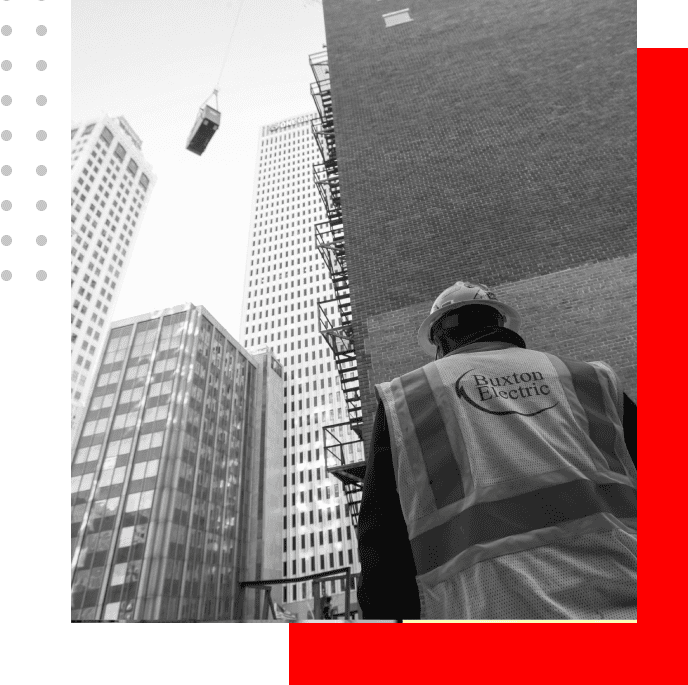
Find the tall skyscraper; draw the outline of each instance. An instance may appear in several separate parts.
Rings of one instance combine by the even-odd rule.
[[[358,368],[365,441],[369,441],[376,405],[373,386],[432,361],[418,348],[416,332],[438,294],[457,280],[486,283],[523,314],[522,332],[528,346],[583,360],[605,360],[618,370],[633,397],[636,389],[635,330],[636,249],[635,232],[635,12],[632,5],[611,0],[571,2],[532,0],[526,2],[422,0],[405,9],[373,0],[352,3],[323,0],[327,47],[318,88],[332,108],[353,329],[353,340]]]
[[[278,494],[265,491],[264,481],[280,477],[282,449],[282,368],[266,349],[253,359],[204,308],[188,304],[116,322],[112,328],[97,373],[83,425],[74,448],[72,467],[72,618],[78,620],[229,620],[233,615],[238,581],[281,571],[281,546],[277,535],[283,519]],[[244,608],[244,616],[253,617],[251,606]]]
[[[71,221],[72,247],[72,332],[71,339],[72,361],[72,429],[77,431],[85,406],[85,396],[92,381],[95,362],[99,355],[146,208],[156,179],[141,150],[142,142],[124,117],[105,117],[75,126],[71,130],[72,146],[71,164],[72,168]]]
[[[334,287],[316,247],[314,224],[325,220],[325,210],[315,184],[313,165],[321,161],[311,124],[318,116],[310,113],[264,127],[260,138],[242,311],[241,336],[249,352],[257,346],[269,345],[284,366],[283,470],[279,485],[282,489],[282,578],[291,578],[349,566],[355,574],[359,569],[356,540],[341,482],[328,474],[325,451],[328,434],[344,444],[343,450],[363,460],[361,443],[348,427],[347,404],[333,356],[321,334],[319,322],[324,308],[333,321],[340,320],[334,302],[317,303],[334,298]],[[305,619],[313,608],[313,595],[310,581],[283,585],[281,600],[286,609]],[[344,610],[343,581],[326,581],[326,592],[333,596],[333,604]]]

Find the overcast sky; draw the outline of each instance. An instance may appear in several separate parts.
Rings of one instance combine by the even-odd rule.
[[[322,5],[315,0],[72,0],[72,117],[74,124],[105,114],[112,116],[124,115],[143,141],[142,151],[158,176],[113,316],[115,320],[190,301],[204,306],[239,340],[243,279],[260,126],[316,110],[308,88],[313,79],[307,56],[322,49],[325,39]],[[184,148],[199,107],[216,86],[237,15],[238,19],[219,87],[221,126],[201,158]]]

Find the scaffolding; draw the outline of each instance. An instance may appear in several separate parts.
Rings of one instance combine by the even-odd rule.
[[[312,120],[311,129],[323,161],[313,165],[313,179],[325,209],[326,220],[315,225],[316,247],[326,266],[333,286],[334,298],[318,301],[320,331],[332,352],[348,414],[348,421],[322,427],[325,440],[326,470],[342,483],[347,502],[347,511],[351,518],[354,529],[358,534],[358,515],[365,471],[365,457],[357,458],[362,441],[362,411],[353,327],[340,192],[340,187],[328,60],[326,50],[310,56],[309,60],[315,79],[311,91],[319,117]],[[340,439],[345,428],[356,437],[343,443]]]
[[[353,574],[350,566],[330,570],[287,579],[275,579],[238,582],[239,590],[236,596],[234,614],[237,621],[243,621],[244,601],[246,590],[252,588],[264,593],[262,599],[260,611],[260,620],[278,620],[277,613],[272,595],[272,587],[311,580],[314,604],[313,611],[309,610],[315,620],[320,620],[322,616],[321,598],[326,595],[325,582],[340,580],[344,582],[345,604],[343,620],[347,621],[356,620],[358,613],[358,608],[351,608],[351,590],[356,588],[360,582],[360,574]]]

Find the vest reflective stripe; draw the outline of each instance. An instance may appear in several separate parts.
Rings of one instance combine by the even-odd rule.
[[[410,540],[418,575],[423,575],[444,564],[473,546],[562,524],[598,513],[608,512],[620,519],[636,516],[636,490],[630,486],[618,483],[601,484],[582,479],[537,490],[513,497],[491,502],[477,503],[449,520]]]
[[[464,490],[461,475],[456,458],[451,450],[451,444],[443,418],[439,410],[437,401],[423,368],[400,377],[401,384],[427,473],[427,477],[438,509],[464,498]]]
[[[626,472],[617,453],[617,431],[620,426],[615,425],[605,408],[604,391],[594,365],[561,358],[560,361],[569,371],[576,397],[585,414],[588,434],[593,442],[604,455],[607,462],[607,468],[618,473],[625,474]],[[552,361],[553,355],[548,355]]]

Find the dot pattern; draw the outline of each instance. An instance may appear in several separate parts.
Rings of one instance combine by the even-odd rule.
[[[14,68],[11,59],[3,59],[0,63],[0,69],[7,73]],[[0,103],[5,107],[9,107],[13,102],[12,94],[6,93],[0,97]],[[7,199],[0,201],[0,208],[7,213],[13,206],[11,199]],[[11,280],[13,276],[11,270],[5,269],[0,272],[0,279],[6,282]],[[0,238],[0,242],[3,247],[9,247],[13,241],[12,236],[5,234]],[[35,31],[38,36],[46,36],[48,29],[44,24],[35,25]],[[45,71],[48,67],[47,60],[41,59],[34,64],[38,71]],[[5,129],[0,134],[0,139],[6,142],[11,140],[13,136],[12,131]],[[1,176],[10,176],[13,172],[11,165],[5,164],[0,169]],[[47,96],[40,94],[35,97],[36,104],[41,107],[47,105]],[[38,129],[35,134],[37,140],[42,142],[48,138],[46,130]],[[6,37],[11,35],[13,31],[12,26],[5,24],[0,29],[0,33]],[[38,234],[35,239],[38,246],[42,247],[47,244],[47,236]],[[37,281],[45,281],[47,277],[47,271],[40,269],[35,274]],[[47,209],[47,202],[41,199],[36,201],[36,209],[42,212]],[[47,167],[41,164],[36,167],[36,175],[41,176],[47,175]]]

